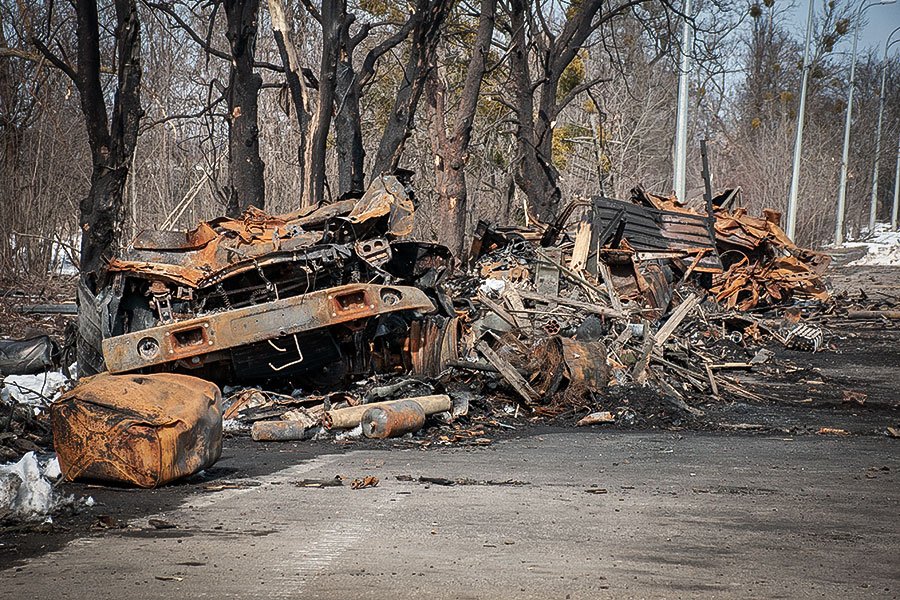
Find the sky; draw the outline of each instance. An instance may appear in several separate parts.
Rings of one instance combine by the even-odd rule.
[[[860,31],[859,46],[859,53],[869,47],[877,47],[879,56],[883,51],[884,43],[891,31],[900,26],[900,0],[893,4],[877,6],[867,9],[865,13],[865,21]],[[806,19],[810,0],[797,0],[796,4],[791,11],[792,17],[797,24],[801,37],[805,32]],[[836,49],[849,51],[852,43],[852,35],[847,35],[842,44],[838,44]],[[813,0],[816,4],[817,15],[822,11],[823,0]],[[900,53],[900,43],[892,45],[891,54]],[[858,5],[863,0],[853,0],[853,4]],[[900,38],[900,32],[894,35],[894,39]]]

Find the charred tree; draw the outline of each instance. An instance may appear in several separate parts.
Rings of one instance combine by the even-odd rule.
[[[441,230],[446,237],[445,242],[456,256],[462,256],[466,229],[467,205],[467,189],[465,169],[469,154],[469,147],[476,110],[493,34],[497,0],[481,0],[478,25],[457,108],[448,129],[446,110],[447,90],[437,69],[429,80],[428,101],[433,113],[432,126],[433,130],[432,145],[435,158],[436,185],[440,210]]]
[[[79,204],[79,222],[81,233],[77,357],[80,375],[90,375],[103,369],[100,343],[105,332],[100,314],[97,297],[108,282],[108,261],[120,250],[124,212],[124,190],[143,112],[140,99],[140,89],[142,72],[140,26],[134,0],[115,0],[116,36],[116,87],[111,116],[108,112],[101,77],[100,26],[96,0],[84,0],[75,3],[77,64],[74,68],[53,53],[47,46],[34,36],[33,43],[44,56],[73,80],[78,91],[92,157],[91,185],[88,193]]]
[[[339,55],[336,73],[336,90],[335,135],[338,163],[338,196],[362,192],[365,184],[364,161],[365,156],[361,126],[360,100],[361,90],[353,64],[353,56],[355,48],[368,32],[368,27],[355,36],[351,36],[349,24],[341,28]]]
[[[528,0],[509,0],[510,62],[511,85],[514,98],[511,102],[516,121],[517,165],[515,175],[516,182],[527,198],[530,211],[534,217],[545,222],[554,219],[560,204],[559,173],[552,161],[552,146],[554,125],[561,111],[580,94],[597,84],[599,80],[585,81],[559,95],[560,81],[565,71],[588,41],[589,36],[605,23],[648,0],[626,0],[604,11],[605,0],[588,0],[571,6],[561,30],[553,31],[542,14],[542,5],[532,5]]]
[[[285,71],[285,76],[300,131],[300,140],[298,148],[298,159],[301,187],[298,191],[302,203],[307,194],[305,186],[307,179],[308,134],[312,117],[312,113],[309,89],[291,36],[293,19],[291,14],[284,4],[282,0],[268,0],[269,9],[275,41],[279,51]]]
[[[422,14],[413,13],[394,34],[385,39],[367,52],[358,71],[354,71],[354,55],[361,42],[366,39],[371,30],[371,24],[366,23],[351,35],[350,22],[341,30],[341,41],[336,80],[336,115],[335,119],[338,160],[339,195],[362,192],[365,186],[365,174],[364,169],[365,151],[363,143],[360,102],[366,88],[372,81],[376,71],[376,64],[381,57],[404,41],[418,22]]]
[[[259,0],[224,0],[227,24],[226,35],[231,51],[231,68],[227,93],[229,132],[229,179],[227,189],[227,215],[234,217],[250,206],[264,208],[265,191],[264,178],[264,165],[259,152],[258,99],[263,79],[254,69],[254,56],[258,24]]]
[[[403,79],[380,142],[373,167],[373,177],[392,172],[397,168],[405,143],[414,125],[415,112],[434,62],[436,47],[440,38],[441,30],[451,4],[448,0],[417,0],[415,14],[409,18],[414,21]]]

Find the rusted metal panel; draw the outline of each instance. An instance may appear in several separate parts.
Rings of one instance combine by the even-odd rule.
[[[654,207],[600,197],[595,197],[593,201],[594,229],[610,233],[600,236],[608,238],[615,232],[617,224],[625,223],[622,235],[630,247],[639,252],[646,253],[650,252],[657,253],[680,252],[685,258],[700,255],[695,271],[722,272],[722,264],[716,250],[716,241],[713,235],[713,218],[685,210],[664,210]],[[598,239],[598,243],[602,248],[610,239]]]
[[[124,483],[146,488],[159,486],[211,466],[220,457],[222,446],[221,394],[217,386],[201,379],[184,375],[163,373],[151,375],[115,375],[103,374],[83,380],[79,386],[62,396],[51,408],[51,422],[55,447],[63,474],[68,480],[83,479]]]
[[[156,231],[142,231],[123,255],[112,260],[109,265],[110,271],[197,288],[215,284],[229,276],[274,263],[300,259],[295,253],[327,243],[330,233],[319,230],[335,219],[348,224],[357,234],[363,229],[369,230],[378,224],[390,238],[408,235],[413,228],[414,206],[405,189],[395,177],[382,177],[376,180],[361,199],[337,202],[306,213],[294,213],[273,216],[251,206],[237,219],[221,218],[202,223],[190,232]]]
[[[212,314],[105,339],[103,343],[103,352],[107,367],[114,374],[204,355],[209,353],[344,323],[348,323],[382,314],[410,310],[429,312],[435,307],[422,290],[406,286],[385,286],[369,284],[350,284],[272,302]]]

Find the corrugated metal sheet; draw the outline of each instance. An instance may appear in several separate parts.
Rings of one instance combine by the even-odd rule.
[[[607,244],[613,237],[620,220],[625,221],[623,237],[633,249],[639,252],[681,252],[690,261],[692,256],[702,255],[695,271],[721,272],[723,267],[716,250],[712,218],[695,214],[661,210],[628,202],[601,197],[594,197],[593,202],[594,227],[599,231],[607,233],[599,241],[600,246]]]

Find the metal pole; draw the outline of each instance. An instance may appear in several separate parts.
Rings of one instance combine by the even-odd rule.
[[[849,155],[850,132],[852,117],[853,99],[855,84],[855,68],[859,31],[861,23],[862,13],[869,8],[876,5],[893,4],[897,0],[881,0],[876,2],[861,5],[856,12],[853,41],[851,56],[851,65],[848,100],[845,122],[838,201],[836,216],[835,233],[835,246],[843,244],[843,228],[846,205],[847,174]]]
[[[796,131],[793,158],[792,176],[787,208],[786,233],[791,239],[795,237],[799,187],[800,167],[802,152],[802,140],[805,115],[805,110],[809,69],[809,59],[814,11],[814,0],[809,0],[803,68],[800,102],[797,127]]]
[[[895,231],[897,230],[898,220],[898,206],[900,206],[900,137],[898,137],[897,156],[895,170],[895,174],[892,211],[891,216],[891,229]]]
[[[858,37],[862,10],[857,12],[856,25],[855,23],[851,59],[851,65],[848,100],[846,112],[842,154],[840,170],[840,183],[836,216],[835,235],[835,246],[840,246],[844,242],[843,230],[846,202],[847,173],[849,153],[850,132],[855,81],[855,67]]]
[[[869,220],[869,234],[874,232],[877,217],[878,187],[881,137],[882,133],[882,126],[885,98],[885,91],[887,68],[888,64],[887,59],[890,46],[897,41],[891,42],[892,36],[900,30],[900,26],[891,32],[885,42],[881,72],[881,81],[879,97],[879,108],[876,135],[875,155],[874,159],[872,185]]]
[[[678,90],[676,124],[676,134],[674,158],[674,189],[676,197],[682,202],[686,201],[686,169],[687,133],[688,87],[689,81],[691,38],[692,30],[689,18],[691,14],[691,0],[684,0],[683,10],[684,16]]]

